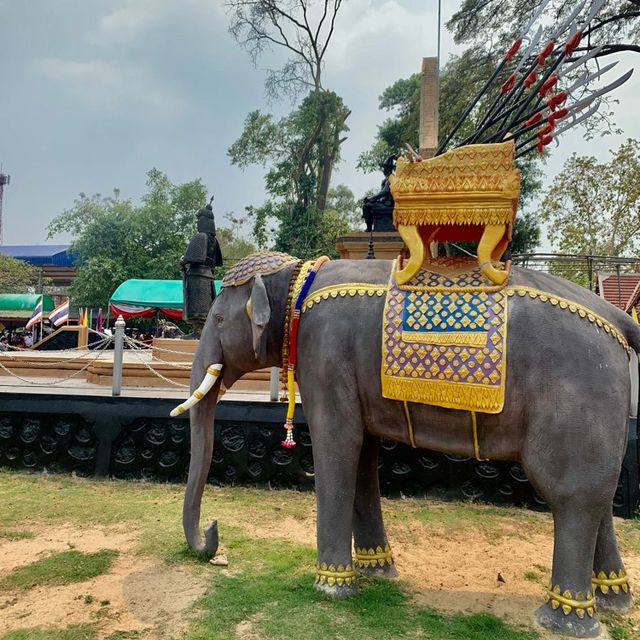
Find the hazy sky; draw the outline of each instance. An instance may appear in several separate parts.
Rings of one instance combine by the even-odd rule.
[[[227,210],[241,215],[246,205],[263,203],[262,169],[257,167],[244,172],[230,165],[225,151],[241,132],[246,113],[257,108],[283,114],[291,105],[285,101],[269,107],[264,100],[264,71],[256,68],[227,32],[228,20],[221,0],[0,0],[0,161],[12,178],[4,197],[4,243],[9,244],[44,243],[47,223],[71,205],[79,192],[109,194],[115,186],[136,202],[144,191],[145,172],[156,166],[177,183],[201,177],[214,196],[218,221]],[[437,0],[344,0],[324,72],[324,87],[335,90],[352,110],[348,123],[351,130],[334,181],[348,184],[357,196],[378,185],[381,175],[361,173],[354,169],[359,152],[369,147],[385,114],[378,110],[378,96],[391,83],[420,69],[422,56],[436,55]],[[618,123],[625,135],[584,142],[581,132],[564,138],[548,167],[551,178],[572,151],[594,154],[603,159],[626,137],[640,137],[638,78],[634,78],[619,92]],[[449,34],[443,30],[442,48],[443,60],[456,49]],[[458,0],[443,0],[443,22],[458,8]],[[277,66],[278,54],[265,57],[262,67]],[[627,69],[637,61],[628,55],[618,67]]]

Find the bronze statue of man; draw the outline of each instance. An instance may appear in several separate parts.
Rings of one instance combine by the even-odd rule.
[[[197,212],[197,233],[192,237],[180,262],[181,271],[183,276],[183,319],[191,324],[193,328],[193,337],[199,339],[210,308],[215,298],[214,268],[222,266],[223,260],[219,244],[217,240],[212,204],[213,196],[208,204]]]
[[[390,187],[389,176],[393,173],[395,166],[396,156],[390,154],[380,166],[385,176],[379,192],[372,196],[365,198],[363,202],[363,218],[366,224],[366,231],[370,233],[372,231],[396,231],[393,222],[393,216],[394,202]]]

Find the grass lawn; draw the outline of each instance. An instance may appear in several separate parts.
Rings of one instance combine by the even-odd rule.
[[[207,488],[202,517],[219,519],[222,546],[230,561],[229,568],[213,567],[187,549],[181,529],[182,486],[74,479],[64,476],[22,475],[0,470],[0,640],[142,640],[154,638],[189,640],[320,638],[466,640],[536,640],[542,637],[531,625],[531,614],[539,602],[537,587],[548,579],[550,557],[530,558],[509,582],[525,585],[525,615],[508,623],[486,612],[468,614],[462,604],[456,609],[457,600],[474,586],[445,587],[439,592],[451,605],[447,614],[431,609],[421,576],[430,572],[429,566],[396,582],[361,580],[359,596],[344,601],[332,602],[312,588],[315,561],[314,496],[310,493],[232,488]],[[433,552],[454,557],[453,565],[466,563],[457,556],[480,541],[495,550],[499,562],[508,562],[509,550],[538,539],[548,541],[551,530],[550,517],[524,510],[457,503],[448,504],[411,500],[384,500],[384,510],[392,545],[399,557],[412,557],[420,548],[429,560],[431,538],[436,544]],[[640,560],[640,527],[638,521],[618,523],[622,551]],[[639,618],[605,617],[614,640],[640,638]],[[163,606],[146,618],[144,605],[135,602],[141,586],[164,597]],[[31,610],[43,600],[60,598],[60,605],[35,620]],[[171,606],[190,583],[200,586],[184,608],[172,610]],[[92,550],[84,546],[97,531],[101,536]],[[4,612],[13,615],[11,627],[1,626]],[[103,596],[108,582],[114,590],[111,600]],[[501,594],[492,582],[493,591],[508,602],[510,593]],[[129,610],[136,610],[137,627]],[[2,562],[9,562],[3,575]]]

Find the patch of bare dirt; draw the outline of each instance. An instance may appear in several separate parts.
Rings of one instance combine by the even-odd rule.
[[[98,625],[99,637],[103,638],[116,631],[144,631],[144,637],[165,640],[177,638],[185,623],[184,613],[204,592],[206,586],[202,577],[194,576],[187,568],[162,566],[154,559],[134,555],[133,550],[139,534],[129,528],[103,528],[95,527],[80,529],[68,525],[49,530],[31,539],[0,543],[0,575],[49,555],[72,548],[88,554],[103,549],[117,549],[119,553],[108,572],[85,582],[60,586],[34,588],[26,592],[14,591],[0,593],[0,635],[12,630],[41,626],[50,627],[65,627],[72,624],[93,623]]]
[[[311,546],[315,546],[316,542],[316,523],[315,518],[310,513],[309,518],[303,520],[287,516],[283,518],[276,515],[270,520],[260,519],[259,524],[254,523],[245,525],[251,534],[264,539],[277,539],[286,540],[298,544]]]

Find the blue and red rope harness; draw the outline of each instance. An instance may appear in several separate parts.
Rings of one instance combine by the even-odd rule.
[[[296,299],[292,312],[291,324],[289,336],[289,350],[287,372],[288,405],[286,419],[284,426],[286,430],[286,437],[281,443],[284,448],[293,448],[296,444],[293,438],[293,420],[295,408],[295,370],[297,354],[297,336],[302,306],[307,295],[312,285],[316,275],[322,265],[329,261],[328,256],[323,256],[317,259],[307,276]]]

